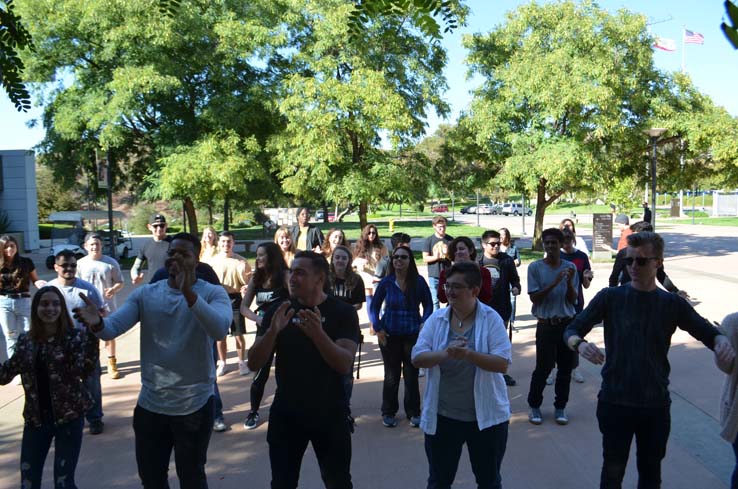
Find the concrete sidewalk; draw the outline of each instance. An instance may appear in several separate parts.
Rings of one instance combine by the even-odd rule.
[[[512,375],[519,384],[509,389],[513,412],[502,473],[504,488],[553,488],[590,489],[598,486],[601,463],[601,439],[595,415],[596,397],[599,386],[599,368],[583,360],[580,367],[586,383],[573,385],[568,410],[572,422],[566,427],[553,423],[553,388],[546,389],[543,409],[544,424],[536,427],[527,422],[527,393],[534,362],[534,324],[527,295],[518,300],[518,331],[514,334]],[[734,461],[731,447],[718,436],[718,401],[724,375],[715,368],[711,352],[680,330],[674,335],[670,358],[672,365],[672,432],[663,469],[663,488],[727,488]],[[352,474],[355,488],[425,488],[427,469],[422,433],[403,420],[395,430],[382,427],[378,409],[381,401],[382,365],[376,339],[364,331],[361,376],[354,387],[353,410],[358,425],[353,438]],[[131,418],[140,386],[138,364],[138,328],[134,328],[118,340],[118,360],[125,377],[116,381],[102,375],[106,429],[101,436],[85,435],[77,473],[79,488],[138,488]],[[738,231],[731,229],[681,227],[664,230],[669,257],[665,268],[675,283],[697,299],[696,309],[707,318],[719,320],[734,309],[737,278],[731,273],[738,268]],[[212,434],[207,467],[210,488],[269,488],[270,474],[265,421],[255,431],[244,431],[242,424],[248,410],[248,391],[252,376],[241,377],[233,370],[219,380],[229,432]],[[18,469],[22,423],[23,390],[19,385],[0,386],[0,487],[19,487]],[[300,488],[323,488],[315,459],[309,448],[304,460]],[[464,489],[476,488],[466,452],[462,457],[454,487]],[[585,295],[587,299],[607,284],[611,264],[594,264],[595,280]],[[637,478],[633,448],[624,487],[635,487]],[[261,414],[266,421],[274,387],[273,377],[269,382]],[[52,488],[52,452],[46,464],[44,487]],[[601,329],[595,329],[588,338],[602,345]],[[179,488],[172,462],[170,485]],[[234,368],[235,358],[232,354],[230,367]]]

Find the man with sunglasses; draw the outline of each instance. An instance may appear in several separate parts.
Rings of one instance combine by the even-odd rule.
[[[483,233],[481,239],[483,254],[478,263],[488,269],[492,278],[492,298],[489,304],[501,317],[507,330],[512,312],[511,293],[515,296],[520,294],[521,287],[519,275],[513,258],[505,253],[500,252],[501,236],[499,232],[492,230],[488,230]],[[505,372],[504,377],[507,386],[516,386],[516,381]],[[511,340],[512,333],[510,332],[509,336]]]
[[[85,303],[79,294],[81,294],[89,298],[101,313],[105,304],[95,285],[76,276],[77,270],[77,260],[72,250],[61,250],[55,257],[54,269],[57,273],[57,278],[49,281],[47,285],[55,286],[64,296],[68,311],[72,311],[76,307],[84,307]],[[101,383],[100,384],[101,369],[98,357],[94,372],[85,379],[85,385],[93,400],[93,404],[84,415],[88,424],[89,434],[94,435],[101,434],[104,428],[103,417]],[[73,322],[77,328],[86,329],[84,324],[72,317]]]
[[[158,270],[164,266],[169,248],[171,239],[166,235],[167,229],[166,217],[160,214],[155,214],[151,218],[147,226],[152,235],[152,240],[147,242],[139,251],[135,261],[131,269],[131,278],[134,285],[144,282],[144,274],[141,269],[145,261],[151,276]]]
[[[603,461],[600,488],[621,488],[632,438],[636,438],[639,488],[658,488],[661,484],[661,462],[665,455],[670,427],[669,361],[667,356],[672,336],[678,326],[714,351],[717,361],[729,363],[735,359],[735,353],[728,339],[696,312],[684,298],[658,288],[656,282],[657,271],[663,262],[664,240],[654,232],[640,232],[628,236],[625,260],[631,279],[628,284],[604,289],[598,293],[584,310],[567,326],[564,337],[569,347],[594,364],[603,365],[601,390],[598,395],[597,417],[603,438]],[[594,344],[584,339],[594,325],[604,322],[604,335],[607,356]]]

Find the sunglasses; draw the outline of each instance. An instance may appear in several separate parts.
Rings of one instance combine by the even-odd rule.
[[[443,285],[444,292],[448,293],[452,291],[457,291],[465,289],[467,289],[470,287],[461,284],[451,283],[447,283]]]
[[[487,246],[495,247],[500,246],[501,242],[499,241],[494,242],[490,241],[489,241],[485,243]]]
[[[166,224],[152,224],[151,226],[154,228],[162,228],[166,227]]]
[[[76,263],[68,264],[70,263],[66,263],[64,264],[60,264],[59,266],[64,269],[70,268],[71,269],[77,268],[77,264]]]
[[[626,257],[624,260],[626,265],[630,267],[631,266],[633,266],[634,262],[639,266],[644,266],[651,260],[656,260],[659,258],[655,257]]]
[[[409,255],[401,254],[395,254],[397,255],[393,255],[392,259],[395,260],[409,260]]]

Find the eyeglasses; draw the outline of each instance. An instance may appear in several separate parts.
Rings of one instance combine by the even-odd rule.
[[[465,289],[467,289],[470,287],[461,284],[453,283],[447,283],[443,285],[443,288],[446,293],[453,291],[457,291]]]
[[[166,224],[151,224],[152,228],[162,228],[166,227]]]
[[[395,254],[397,255],[393,255],[392,258],[394,260],[409,260],[410,256],[405,254]]]
[[[58,265],[62,268],[67,269],[65,268],[70,268],[72,269],[77,268],[77,263],[65,263]]]
[[[499,241],[491,242],[493,241],[489,241],[484,244],[488,245],[486,246],[497,247],[501,245],[501,242]]]
[[[630,267],[633,266],[634,262],[639,266],[645,266],[649,260],[657,260],[659,257],[626,257],[624,260],[626,265]]]

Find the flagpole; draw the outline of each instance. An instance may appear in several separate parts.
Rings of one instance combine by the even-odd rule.
[[[687,26],[683,25],[682,36],[682,64],[681,68],[682,74],[686,74],[685,55],[685,45],[686,27]],[[684,142],[680,138],[680,176],[682,176],[684,168]],[[683,208],[683,189],[680,188],[679,195],[679,211],[680,217],[684,217]]]

